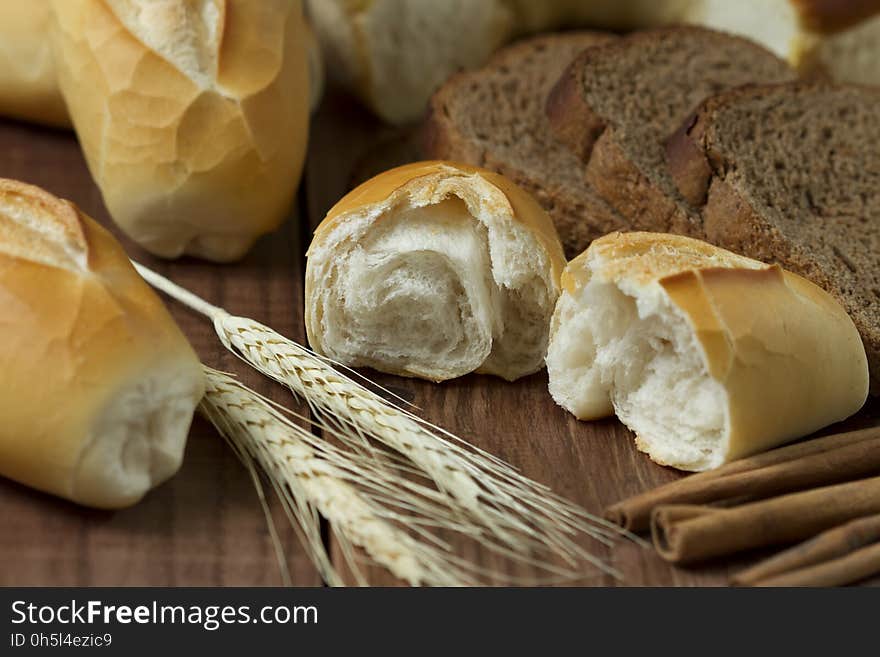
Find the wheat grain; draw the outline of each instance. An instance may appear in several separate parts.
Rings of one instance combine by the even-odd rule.
[[[577,539],[582,533],[608,545],[619,533],[619,528],[591,515],[521,474],[507,464],[397,406],[338,371],[327,360],[254,320],[232,315],[136,263],[139,272],[149,283],[211,319],[222,343],[251,366],[289,388],[295,397],[307,403],[314,416],[349,448],[349,454],[362,454],[378,470],[385,470],[393,480],[414,473],[430,480],[443,496],[433,499],[443,509],[444,525],[452,518],[476,541],[498,553],[563,577],[572,571],[551,564],[551,554],[573,566],[585,560],[608,574],[619,574],[583,547]],[[377,455],[375,442],[406,456],[408,466],[388,454]]]

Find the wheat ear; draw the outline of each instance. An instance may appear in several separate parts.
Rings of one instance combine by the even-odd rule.
[[[199,410],[219,431],[242,461],[249,465],[255,462],[266,472],[287,513],[299,531],[301,541],[325,581],[334,586],[344,582],[333,566],[322,540],[318,515],[325,518],[347,556],[352,556],[354,547],[362,549],[370,559],[409,584],[452,586],[478,583],[479,570],[462,562],[444,545],[405,532],[399,527],[417,525],[420,517],[412,509],[422,509],[429,517],[437,515],[430,498],[422,497],[396,479],[390,479],[375,469],[318,438],[308,429],[296,423],[296,415],[279,407],[227,374],[205,367],[206,393]],[[367,581],[353,556],[347,562],[359,583],[366,585]]]
[[[551,552],[572,565],[584,560],[613,575],[620,575],[577,542],[578,534],[585,534],[608,545],[621,531],[614,525],[595,517],[521,474],[504,462],[395,405],[335,369],[330,362],[254,320],[233,316],[137,263],[136,268],[150,284],[212,320],[223,345],[263,374],[288,387],[295,397],[306,402],[315,416],[335,431],[342,441],[355,452],[370,453],[372,440],[403,455],[414,466],[407,471],[428,478],[446,497],[447,504],[461,519],[462,525],[473,527],[472,537],[498,553],[558,573],[545,558]],[[381,458],[383,466],[392,462],[388,457]]]

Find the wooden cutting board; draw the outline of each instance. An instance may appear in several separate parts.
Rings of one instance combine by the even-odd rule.
[[[0,585],[46,585],[257,586],[281,584],[279,569],[262,510],[249,476],[210,426],[197,418],[192,429],[182,471],[133,508],[115,512],[87,510],[0,478],[0,516],[5,522],[0,538]],[[546,390],[546,375],[542,373],[511,384],[486,376],[470,376],[440,385],[372,373],[371,377],[418,406],[423,416],[511,463],[526,474],[595,513],[615,501],[680,477],[675,471],[655,465],[634,449],[632,434],[616,421],[579,423],[553,403]],[[113,229],[132,257],[230,311],[265,323],[292,338],[303,342],[302,308],[304,253],[312,228],[358,176],[408,154],[407,136],[377,123],[346,96],[330,93],[314,121],[306,173],[297,205],[285,227],[262,240],[240,264],[221,266],[185,259],[171,263],[152,258]],[[32,182],[74,202],[105,225],[113,227],[72,134],[0,120],[0,176]],[[609,585],[722,585],[729,573],[756,559],[757,554],[689,570],[672,568],[650,551],[625,542],[611,550],[589,546],[626,575],[622,583],[586,570],[583,583]],[[170,309],[206,364],[238,374],[246,383],[275,400],[290,404],[287,393],[249,370],[219,345],[208,322],[171,302]],[[276,503],[271,506],[295,585],[313,586],[321,583]],[[848,424],[855,426],[880,423],[876,405]],[[394,579],[377,568],[370,570],[371,582],[393,585]],[[472,555],[485,564],[508,569],[479,552]]]

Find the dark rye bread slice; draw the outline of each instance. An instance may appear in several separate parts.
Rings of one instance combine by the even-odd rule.
[[[841,301],[859,330],[867,351],[874,395],[880,392],[880,89],[806,82],[735,89],[707,100],[667,143],[668,169],[682,193],[693,206],[702,210],[706,238],[713,243],[768,262],[776,262],[822,286]]]
[[[613,43],[584,51],[566,70],[548,97],[547,112],[554,133],[586,164],[586,180],[637,229],[700,235],[699,218],[682,201],[665,168],[664,147],[666,140],[703,99],[726,89],[753,82],[783,82],[796,76],[786,63],[758,45],[739,37],[697,27],[675,27],[634,33]]]
[[[629,225],[584,182],[584,167],[578,159],[551,135],[544,109],[547,93],[569,62],[586,48],[615,40],[613,35],[595,32],[572,32],[546,35],[521,41],[501,50],[482,69],[455,74],[433,96],[423,134],[425,155],[430,158],[456,160],[492,169],[510,178],[533,195],[552,217],[569,257],[579,254],[594,238]]]

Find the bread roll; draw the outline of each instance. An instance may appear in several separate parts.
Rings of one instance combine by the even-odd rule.
[[[704,470],[782,444],[852,415],[861,408],[868,394],[867,357],[854,325],[838,302],[814,284],[798,276],[690,238],[650,233],[613,233],[598,240],[568,265],[562,277],[562,291],[553,316],[547,359],[550,392],[557,402],[580,419],[594,419],[614,414],[636,434],[636,445],[656,462],[686,470]]]
[[[506,41],[513,29],[513,13],[498,0],[381,0],[353,3],[342,0],[309,0],[308,9],[324,52],[328,74],[353,92],[383,120],[396,124],[411,122],[420,117],[432,92],[455,70],[480,65],[498,47]]]
[[[500,175],[470,166],[435,161],[416,163],[385,172],[356,188],[333,207],[317,230],[308,252],[305,289],[305,324],[313,350],[349,366],[365,366],[392,373],[441,381],[477,371],[512,380],[543,368],[550,316],[559,291],[558,280],[565,263],[561,245],[549,218],[531,197]]]
[[[70,125],[65,105],[58,88],[55,69],[48,40],[49,0],[0,0],[0,115],[57,126],[66,127]]]
[[[0,475],[91,507],[114,508],[130,505],[178,470],[194,409],[203,393],[202,371],[197,357],[155,294],[135,272],[120,245],[105,230],[73,206],[37,188],[10,180],[0,180],[0,381]]]
[[[302,169],[307,137],[309,94],[305,27],[299,0],[56,0],[53,5],[55,19],[53,35],[60,84],[89,165],[114,219],[130,237],[155,254],[169,258],[189,254],[217,261],[232,261],[242,256],[259,236],[278,227],[288,210]]]

